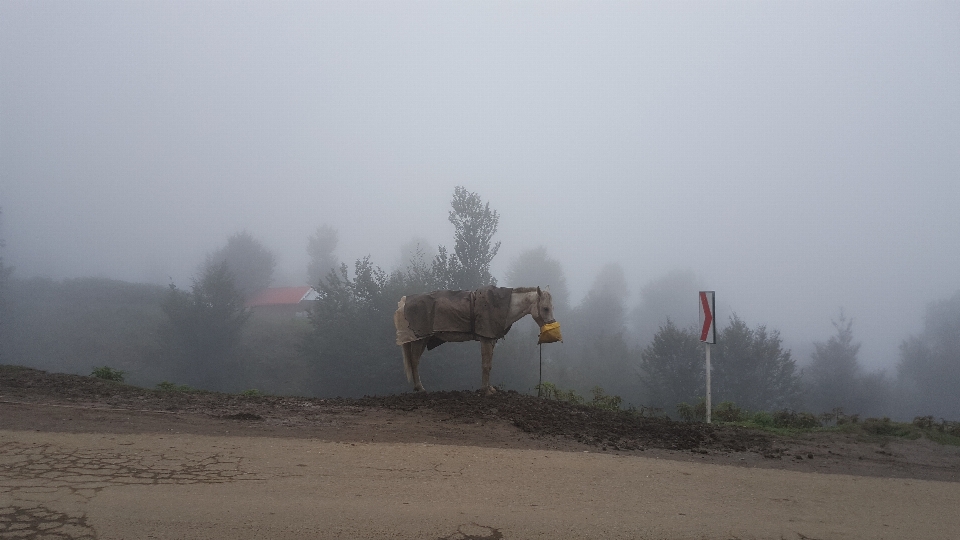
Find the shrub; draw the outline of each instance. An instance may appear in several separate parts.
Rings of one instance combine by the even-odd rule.
[[[796,429],[811,429],[821,427],[820,421],[814,414],[803,412],[798,412],[788,409],[784,409],[779,411],[774,412],[772,416],[774,427]]]
[[[875,418],[868,418],[862,424],[863,430],[869,434],[881,436],[910,437],[920,436],[910,429],[909,425],[893,422],[887,416],[879,419]]]
[[[585,399],[573,390],[564,391],[553,384],[548,382],[544,382],[535,387],[542,398],[560,401],[563,401],[574,404],[584,404]]]
[[[661,408],[649,406],[641,406],[638,408],[632,405],[626,410],[630,413],[635,416],[643,418],[668,418],[663,409]]]
[[[712,415],[712,420],[715,420],[719,422],[737,422],[746,420],[747,416],[745,412],[741,408],[736,406],[732,401],[724,401],[713,408]]]
[[[615,395],[607,395],[600,386],[595,386],[591,391],[593,395],[593,398],[589,405],[598,408],[616,411],[620,409],[622,402],[622,397]]]
[[[945,432],[955,437],[960,437],[960,422],[942,420],[942,421],[938,426],[938,430]]]
[[[912,423],[913,427],[920,430],[927,438],[941,444],[960,446],[960,422],[954,422],[943,419],[939,422],[935,421],[933,416],[924,416],[920,417],[915,417]],[[873,426],[875,419],[869,419],[872,429],[887,430],[894,431],[886,426]]]
[[[157,389],[163,391],[167,391],[186,392],[192,390],[190,386],[186,385],[179,385],[167,381],[163,381],[157,384]]]
[[[535,387],[538,392],[538,396],[550,400],[561,400],[561,391],[552,383],[548,382],[544,382],[539,384]]]
[[[241,395],[248,397],[255,397],[262,396],[265,394],[257,389],[249,389],[242,392],[241,391]]]
[[[96,378],[119,382],[123,382],[124,378],[125,372],[111,368],[107,366],[95,367],[90,375]]]
[[[769,428],[774,426],[774,419],[772,415],[768,412],[764,411],[756,412],[751,419],[752,423],[764,428]]]
[[[702,398],[696,405],[692,405],[682,402],[676,405],[678,414],[683,421],[690,422],[706,422],[706,409],[705,398]]]

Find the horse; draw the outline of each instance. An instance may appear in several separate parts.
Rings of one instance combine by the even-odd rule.
[[[482,380],[481,389],[487,396],[496,392],[489,382],[494,348],[497,340],[503,338],[514,323],[529,314],[542,330],[541,342],[557,341],[559,337],[559,325],[554,317],[552,299],[549,290],[542,290],[538,287],[500,288],[490,286],[474,291],[435,291],[429,294],[404,296],[400,299],[394,318],[397,334],[397,343],[402,349],[404,368],[408,382],[413,383],[415,392],[425,391],[418,372],[420,359],[423,353],[445,342],[480,341],[482,365]],[[544,338],[548,333],[545,327],[553,329],[549,337]]]

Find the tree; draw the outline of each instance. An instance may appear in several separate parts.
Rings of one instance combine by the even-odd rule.
[[[437,281],[443,288],[467,290],[474,289],[490,284],[496,284],[496,280],[490,272],[490,265],[499,250],[500,242],[492,243],[492,239],[498,229],[499,215],[495,210],[491,210],[489,203],[483,203],[479,195],[468,191],[463,186],[456,186],[451,204],[452,209],[449,213],[449,221],[455,226],[455,244],[454,253],[449,255],[445,247],[440,246],[438,255],[434,258],[433,269]]]
[[[800,381],[795,362],[791,357],[791,351],[783,349],[779,331],[769,331],[762,324],[751,330],[735,313],[731,318],[730,325],[719,332],[712,357],[712,374],[714,402],[731,401],[745,409],[755,411],[783,409],[797,406],[800,394]]]
[[[438,284],[435,273],[427,261],[428,257],[425,253],[420,242],[415,239],[401,247],[401,259],[403,263],[391,276],[391,282],[399,284],[404,294],[420,294],[443,288]]]
[[[681,329],[668,318],[654,336],[652,342],[641,352],[640,371],[640,379],[645,391],[647,404],[671,411],[679,402],[694,403],[705,395],[705,371],[703,349],[693,328]]]
[[[702,288],[698,286],[698,279],[691,270],[674,270],[642,286],[639,292],[639,301],[630,314],[635,332],[632,342],[645,347],[668,318],[681,328],[697,325],[696,292]]]
[[[225,246],[208,255],[204,266],[205,272],[216,268],[223,263],[234,278],[235,285],[244,297],[248,299],[258,292],[268,287],[272,281],[276,263],[274,254],[245,230],[230,236]]]
[[[545,247],[541,246],[523,251],[511,265],[506,274],[506,282],[511,286],[544,286],[549,287],[553,301],[554,310],[561,312],[567,308],[569,300],[569,294],[565,274],[559,261],[549,256]]]
[[[860,398],[858,388],[858,383],[861,376],[861,369],[857,357],[861,344],[853,342],[852,320],[846,318],[842,310],[838,321],[832,321],[837,334],[830,337],[827,342],[814,342],[815,350],[811,356],[812,362],[804,371],[807,387],[808,407],[815,412],[829,411],[838,407],[843,409],[848,413],[860,413]]]
[[[317,228],[314,234],[309,237],[307,245],[307,252],[310,258],[307,270],[309,283],[315,286],[332,271],[337,271],[337,260],[334,253],[338,244],[338,231],[327,223]]]
[[[161,324],[159,333],[165,356],[181,367],[185,382],[207,389],[221,389],[225,387],[224,380],[234,376],[233,356],[243,327],[249,315],[244,309],[244,300],[225,261],[206,268],[200,280],[194,280],[190,294],[171,284],[169,294],[161,306],[168,319]]]
[[[611,263],[601,269],[584,299],[571,313],[568,321],[563,350],[558,352],[562,362],[566,362],[568,372],[573,372],[577,382],[576,389],[585,391],[595,386],[601,386],[609,393],[622,396],[627,402],[636,402],[638,391],[636,376],[636,361],[625,341],[625,298],[628,292],[624,272],[619,264]]]
[[[901,357],[898,367],[898,374],[901,386],[906,395],[906,404],[909,414],[919,416],[932,415],[950,419],[960,419],[960,401],[957,397],[957,389],[960,384],[960,291],[950,298],[930,304],[927,308],[922,331],[917,335],[909,337],[900,346]]]
[[[625,275],[621,266],[616,263],[611,263],[604,266],[599,272],[586,296],[576,310],[579,321],[577,325],[582,325],[586,334],[604,335],[621,334],[625,333],[625,301],[628,291]]]
[[[402,287],[402,275],[394,274],[389,278],[383,270],[371,263],[369,256],[356,261],[352,280],[344,263],[337,272],[331,272],[319,284],[319,298],[308,316],[313,330],[304,340],[304,351],[314,364],[317,379],[316,394],[323,396],[357,397],[378,392],[396,392],[403,389],[403,369],[395,339],[396,332],[393,323],[393,317],[400,295],[395,289]]]
[[[366,257],[355,262],[352,278],[346,264],[319,281],[319,298],[309,316],[313,332],[303,342],[303,350],[315,367],[318,395],[358,396],[378,392],[398,392],[407,388],[399,350],[395,342],[394,316],[400,296],[438,289],[471,289],[496,282],[488,270],[500,244],[491,244],[499,216],[475,195],[458,186],[455,191],[449,218],[455,227],[456,248],[452,255],[441,245],[429,268],[420,249],[407,265],[388,274]],[[476,384],[466,363],[479,367],[476,354],[465,355],[465,348],[447,347],[431,353],[430,360],[421,366],[421,374],[432,379],[437,388],[470,387]],[[443,372],[436,377],[430,372],[442,367]]]

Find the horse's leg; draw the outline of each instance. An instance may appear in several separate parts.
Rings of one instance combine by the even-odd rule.
[[[481,338],[480,341],[481,345],[482,367],[482,389],[486,396],[495,393],[495,389],[490,384],[490,373],[492,365],[492,357],[496,341],[491,339]]]
[[[411,373],[415,391],[424,391],[419,374],[419,362],[426,345],[426,339],[423,339],[405,344],[404,347],[409,347],[404,351],[408,356]]]

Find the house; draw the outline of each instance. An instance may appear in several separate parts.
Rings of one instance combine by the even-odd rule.
[[[299,287],[281,287],[264,289],[257,293],[246,302],[245,307],[252,312],[265,315],[306,317],[308,310],[319,297],[318,293],[314,288],[307,286]]]

